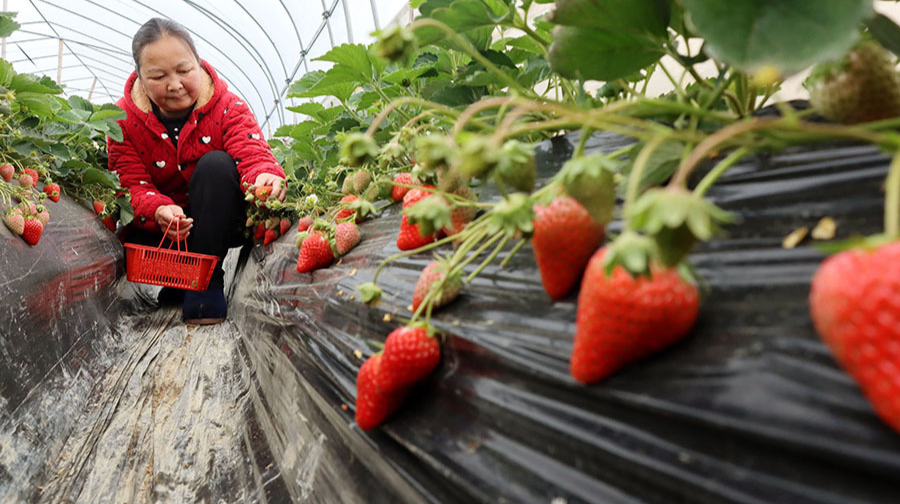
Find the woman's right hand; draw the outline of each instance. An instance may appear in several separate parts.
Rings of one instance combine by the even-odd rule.
[[[190,233],[192,227],[193,219],[185,217],[183,209],[177,205],[161,205],[155,210],[154,218],[160,229],[164,231],[168,228],[166,237],[175,242],[185,240]],[[174,223],[169,227],[170,222],[176,218],[180,219],[180,223]]]

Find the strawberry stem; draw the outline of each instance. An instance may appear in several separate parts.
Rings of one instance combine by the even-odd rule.
[[[900,150],[893,157],[886,184],[885,221],[885,231],[888,236],[893,239],[900,238]]]
[[[507,266],[510,261],[516,254],[528,241],[527,239],[522,239],[514,246],[503,260],[500,265],[501,269]]]
[[[479,256],[498,239],[502,236],[502,233],[498,232],[488,240],[481,245],[476,251],[468,255],[468,257],[452,268],[451,275],[459,272],[467,266]]]
[[[730,168],[736,164],[752,150],[747,147],[741,147],[730,154],[712,169],[697,185],[693,192],[695,196],[703,197],[708,190],[716,181],[716,180]]]
[[[487,258],[480,264],[478,268],[471,273],[466,279],[467,284],[471,282],[479,274],[492,262],[506,245],[510,239],[510,235],[505,235],[499,244]],[[489,246],[500,235],[498,234],[484,245]],[[481,253],[480,249],[475,256]]]
[[[640,183],[645,169],[652,155],[668,138],[664,136],[656,136],[647,143],[638,155],[633,165],[629,178],[623,213],[627,216],[627,210],[631,208],[636,200],[640,189]],[[624,226],[628,226],[626,218]]]

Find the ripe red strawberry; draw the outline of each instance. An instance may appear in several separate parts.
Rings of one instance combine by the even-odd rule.
[[[255,195],[257,199],[262,202],[265,202],[268,198],[272,191],[272,186],[259,186],[255,188]]]
[[[309,227],[313,225],[314,219],[310,216],[305,216],[298,221],[298,232],[302,232],[307,231]]]
[[[273,229],[267,229],[264,234],[264,245],[267,245],[276,240],[280,236],[277,230]]]
[[[403,200],[403,208],[407,208],[413,205],[419,201],[433,194],[432,192],[424,189],[435,189],[436,187],[432,185],[425,185],[420,188],[411,189],[404,197]]]
[[[22,170],[26,174],[32,177],[32,187],[36,187],[39,177],[38,172],[35,170],[30,168],[26,168]]]
[[[116,232],[116,219],[111,215],[107,215],[103,217],[102,216],[101,221],[105,226],[107,228],[112,232]]]
[[[393,181],[396,184],[415,185],[417,182],[411,173],[406,172],[397,175]],[[393,201],[398,202],[402,201],[411,188],[394,185],[392,189],[392,197]]]
[[[400,230],[397,241],[397,247],[401,250],[412,250],[423,246],[433,242],[435,239],[435,235],[423,236],[420,232],[418,224],[408,224],[408,215],[404,214],[402,218]]]
[[[329,266],[334,259],[333,251],[327,238],[318,233],[312,233],[303,240],[300,248],[297,265],[297,271],[300,273],[305,273]]]
[[[389,334],[385,342],[377,383],[379,391],[386,392],[402,390],[423,379],[435,369],[440,360],[440,345],[438,339],[429,335],[424,327],[402,327],[396,329]]]
[[[43,192],[47,194],[50,200],[55,201],[53,202],[58,202],[60,198],[60,186],[55,183],[50,183],[52,184],[44,185]]]
[[[623,367],[670,346],[686,336],[696,320],[699,309],[699,293],[696,287],[683,279],[675,269],[651,267],[652,277],[633,278],[621,265],[615,266],[610,276],[605,275],[603,259],[606,251],[605,247],[595,253],[587,266],[578,300],[576,319],[576,332],[570,364],[570,373],[578,382],[591,383],[609,376]]]
[[[12,165],[8,164],[3,164],[0,168],[0,175],[6,182],[10,182],[15,175],[15,171]]]
[[[573,198],[568,196],[558,196],[547,206],[535,205],[534,233],[532,239],[533,250],[545,290],[552,299],[561,299],[577,284],[593,254],[602,243],[604,236],[603,226],[597,224],[586,209]]]
[[[105,209],[105,203],[101,201],[93,201],[92,205],[94,210],[97,215],[101,214]]]
[[[877,42],[867,41],[859,44],[846,55],[842,61],[824,63],[814,68],[806,82],[812,104],[822,115],[832,120],[847,124],[852,124],[896,117],[900,114],[900,76],[895,67],[895,57]]]
[[[335,242],[338,255],[345,255],[359,243],[361,239],[359,230],[356,224],[352,222],[345,222],[337,224],[335,231]]]
[[[472,206],[457,206],[452,209],[450,214],[451,218],[451,224],[443,227],[441,231],[447,236],[451,236],[460,232],[474,219],[477,212],[477,208]],[[455,190],[452,194],[474,201],[475,197],[471,189],[468,185],[462,185]]]
[[[287,232],[290,228],[292,224],[290,220],[286,218],[282,218],[280,222],[279,229],[281,235],[283,235],[287,233]]]
[[[4,222],[11,231],[17,235],[21,235],[24,231],[25,223],[25,219],[23,215],[19,212],[20,213],[13,213],[9,214],[4,217]]]
[[[31,175],[25,173],[21,173],[18,177],[19,184],[24,187],[29,188],[34,187],[34,180]]]
[[[258,223],[254,233],[254,240],[258,240],[264,237],[265,234],[267,230],[264,222],[259,222],[261,223]]]
[[[356,387],[356,404],[355,419],[360,428],[364,430],[370,430],[378,426],[398,408],[402,405],[408,394],[408,390],[401,390],[393,392],[380,392],[378,386],[382,355],[376,354],[365,361],[361,367],[357,376]]]
[[[819,335],[830,348],[840,364],[856,381],[880,418],[894,429],[900,432],[900,353],[896,350],[900,339],[900,326],[896,318],[900,311],[900,271],[895,266],[900,263],[900,242],[894,242],[873,250],[853,249],[832,256],[823,262],[812,281],[810,297],[811,316]]]
[[[438,261],[434,261],[426,266],[421,273],[414,289],[412,306],[413,310],[417,310],[428,294],[447,274],[449,267],[448,262]],[[453,301],[459,294],[462,287],[462,279],[459,271],[444,282],[440,295],[434,299],[432,307],[437,308],[445,305]]]
[[[339,220],[349,217],[355,213],[356,211],[346,208],[340,210],[334,219]],[[358,197],[354,195],[347,195],[342,198],[339,202],[352,202],[358,200]]]
[[[25,219],[24,228],[22,235],[23,239],[32,246],[37,244],[41,237],[44,226],[37,218],[29,217]]]

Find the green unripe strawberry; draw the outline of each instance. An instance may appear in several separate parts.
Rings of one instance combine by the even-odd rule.
[[[896,61],[891,53],[874,41],[865,41],[856,46],[840,61],[821,64],[814,69],[805,84],[810,92],[810,101],[820,114],[834,121],[846,124],[853,124],[867,122],[900,116],[900,76],[895,67]]]
[[[502,183],[518,191],[525,192],[531,192],[534,188],[537,177],[537,173],[534,155],[534,146],[514,139],[506,142],[501,150],[499,159],[495,171]]]
[[[413,59],[418,51],[417,39],[414,33],[404,26],[394,25],[384,30],[380,35],[375,45],[375,49],[378,55],[392,62],[399,62],[406,65]]]
[[[573,197],[588,210],[594,220],[599,224],[604,225],[612,221],[616,195],[616,185],[614,180],[615,166],[604,154],[595,154],[593,155],[580,157],[569,160],[562,168],[562,179],[566,193]]]

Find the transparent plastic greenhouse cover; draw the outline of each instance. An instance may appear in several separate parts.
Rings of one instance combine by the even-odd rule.
[[[371,33],[395,20],[410,17],[408,2],[404,0],[169,0],[160,1],[124,0],[4,0],[3,11],[17,13],[15,19],[22,27],[4,41],[2,58],[13,63],[16,72],[49,76],[65,86],[64,96],[79,95],[97,103],[115,102],[122,94],[125,81],[134,68],[130,41],[138,28],[152,17],[170,18],[184,25],[192,34],[200,56],[210,62],[232,90],[250,104],[265,132],[270,133],[282,124],[297,122],[284,107],[300,103],[282,102],[289,85],[308,71],[328,69],[332,63],[314,60],[336,46],[347,43],[370,43]]]

